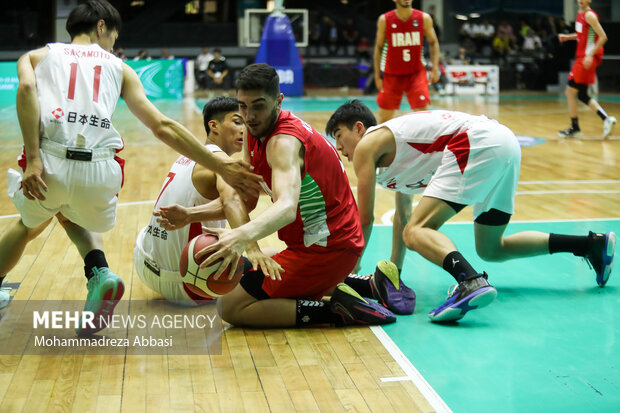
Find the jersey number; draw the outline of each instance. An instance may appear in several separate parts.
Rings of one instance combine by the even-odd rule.
[[[169,173],[166,178],[165,182],[155,204],[156,206],[159,200],[159,199],[165,190],[166,188],[171,182],[174,178],[176,174],[177,173],[170,172]]]
[[[70,63],[70,79],[68,91],[68,99],[72,100],[74,99],[76,79],[77,75],[77,63]],[[93,92],[93,101],[98,102],[99,89],[100,83],[101,71],[101,67],[102,66],[98,65],[94,67]]]
[[[409,62],[411,59],[410,50],[408,49],[403,49],[403,61],[405,62]]]

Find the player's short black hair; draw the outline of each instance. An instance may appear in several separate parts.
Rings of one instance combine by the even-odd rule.
[[[82,34],[89,33],[94,30],[99,20],[104,20],[107,29],[112,30],[116,29],[120,33],[122,20],[120,15],[115,7],[105,0],[88,0],[74,8],[70,13],[66,23],[66,29],[72,39],[76,36]]]
[[[329,136],[333,136],[333,134],[339,125],[345,125],[347,128],[352,129],[356,122],[360,121],[367,129],[378,124],[377,123],[376,118],[367,106],[363,104],[360,100],[355,99],[340,106],[332,115],[328,121],[326,127],[326,134]]]
[[[276,70],[268,64],[262,63],[247,65],[240,73],[235,85],[237,90],[242,90],[261,91],[265,92],[270,96],[276,98],[280,92],[280,86],[279,77]]]
[[[230,112],[237,112],[239,109],[238,99],[224,96],[219,96],[209,101],[203,108],[203,120],[205,129],[208,135],[210,132],[210,128],[208,124],[209,120],[215,120],[222,122],[226,114]]]

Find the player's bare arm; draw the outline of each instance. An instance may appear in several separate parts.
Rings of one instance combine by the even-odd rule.
[[[597,52],[607,41],[607,36],[598,19],[596,15],[593,12],[589,11],[585,14],[586,21],[595,32],[597,34],[598,38],[594,46],[586,55],[583,63],[585,68],[589,68],[592,64],[593,57]]]
[[[430,57],[432,64],[432,69],[430,79],[431,83],[435,83],[439,81],[439,57],[440,53],[439,44],[436,33],[434,27],[432,17],[427,13],[423,13],[424,29],[424,38],[428,41]]]
[[[216,175],[216,184],[225,217],[232,228],[236,228],[249,222],[250,218],[247,211],[245,203],[239,194],[227,183],[218,175]],[[262,253],[256,241],[252,241],[247,244],[246,250],[248,258],[252,264],[255,270],[260,266],[265,274],[269,276],[273,279],[280,279],[280,272],[283,268],[276,262],[268,256]],[[228,278],[232,278],[235,272],[238,260],[232,260]],[[228,157],[224,152],[219,152],[214,155],[222,158]]]
[[[559,35],[558,33],[558,39],[560,43],[567,41],[573,40],[577,40],[577,35],[576,33],[564,34],[560,33]]]
[[[157,222],[163,228],[169,231],[179,229],[193,222],[197,222],[215,220],[225,219],[223,206],[221,200],[218,198],[208,203],[190,208],[175,204],[159,208],[154,211],[153,215],[158,217]]]
[[[34,69],[38,63],[48,53],[48,48],[44,47],[27,53],[20,57],[17,63],[17,69],[19,82],[16,99],[16,106],[18,118],[23,138],[27,164],[22,181],[22,189],[25,197],[31,200],[37,199],[44,200],[47,187],[42,178],[43,166],[39,151],[40,127],[40,109],[37,97],[37,90]]]
[[[385,39],[386,20],[384,15],[381,15],[377,21],[377,28],[375,45],[373,58],[374,66],[374,73],[375,85],[380,92],[383,88],[383,85],[381,77],[381,55]]]
[[[291,135],[275,135],[268,142],[266,146],[267,160],[272,170],[272,184],[273,204],[253,220],[233,230],[218,230],[219,241],[196,254],[197,258],[213,253],[200,265],[205,267],[222,258],[223,262],[218,272],[223,271],[229,263],[239,258],[249,242],[256,241],[265,237],[294,221],[296,217],[301,184],[301,170],[303,166],[302,143]]]
[[[217,158],[208,150],[181,124],[165,116],[147,99],[142,85],[135,71],[123,62],[123,81],[121,93],[132,113],[154,133],[156,137],[180,153],[219,174],[235,188],[243,193],[257,194],[260,188],[259,183],[262,179],[257,175],[249,172],[250,166],[243,161],[230,158],[223,160]]]

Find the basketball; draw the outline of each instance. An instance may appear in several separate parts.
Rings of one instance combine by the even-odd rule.
[[[200,263],[207,259],[209,255],[204,256],[200,261],[195,261],[195,254],[201,250],[213,244],[218,241],[218,237],[213,234],[202,234],[189,241],[183,250],[180,259],[180,271],[184,284],[193,292],[201,297],[210,298],[217,298],[230,292],[239,282],[243,272],[243,258],[240,257],[234,276],[229,280],[229,268],[224,271],[217,280],[212,277],[221,265],[221,259],[207,267],[202,269],[199,267]]]

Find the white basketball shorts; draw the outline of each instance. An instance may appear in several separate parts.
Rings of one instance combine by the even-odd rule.
[[[493,120],[483,120],[471,124],[467,131],[470,148],[467,165],[464,171],[460,170],[456,157],[452,152],[446,149],[443,154],[442,163],[432,177],[423,195],[437,198],[465,205],[473,205],[474,218],[491,209],[496,209],[512,215],[514,211],[514,202],[520,170],[521,154],[520,146],[513,132],[506,127]]]
[[[105,232],[113,228],[116,218],[117,195],[120,190],[123,177],[122,168],[112,156],[108,159],[93,161],[84,161],[67,159],[42,151],[41,154],[44,170],[42,178],[49,189],[44,194],[46,199],[42,201],[37,199],[31,200],[25,197],[21,188],[22,173],[9,168],[8,175],[8,188],[9,196],[21,215],[22,222],[29,228],[36,228],[51,218],[60,213],[72,222],[92,232]]]

